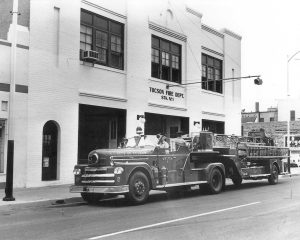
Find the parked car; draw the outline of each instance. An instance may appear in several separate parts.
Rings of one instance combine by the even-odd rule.
[[[299,165],[295,162],[291,162],[290,165],[290,167],[299,167]]]

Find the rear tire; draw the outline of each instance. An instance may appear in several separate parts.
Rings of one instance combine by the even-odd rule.
[[[143,172],[139,171],[138,171],[134,173],[133,174],[130,178],[129,183],[129,192],[126,196],[126,198],[130,200],[132,203],[137,204],[141,204],[145,203],[148,198],[150,189],[149,181],[147,177]]]
[[[82,197],[84,201],[88,202],[90,204],[95,204],[104,197],[104,194],[98,193],[81,193],[81,197]]]
[[[217,194],[221,192],[223,187],[223,177],[221,171],[217,168],[213,168],[210,173],[209,176],[208,186],[210,193],[215,194]]]
[[[279,172],[277,167],[274,163],[272,166],[271,173],[271,174],[268,178],[268,180],[269,184],[274,185],[278,183],[278,176]]]

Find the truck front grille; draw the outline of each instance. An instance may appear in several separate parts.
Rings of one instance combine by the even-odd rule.
[[[112,168],[104,167],[87,167],[83,172],[82,176],[81,177],[81,183],[85,185],[102,185],[106,186],[113,185],[115,182],[115,176]]]

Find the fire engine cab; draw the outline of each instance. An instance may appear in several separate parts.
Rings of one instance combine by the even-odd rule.
[[[89,203],[96,202],[106,195],[123,195],[135,204],[145,203],[151,190],[161,190],[169,192],[176,191],[183,191],[193,186],[197,186],[208,191],[213,194],[219,194],[224,188],[226,178],[230,178],[235,185],[240,185],[243,179],[267,179],[270,184],[276,184],[278,180],[278,175],[286,172],[285,162],[289,162],[289,149],[272,146],[268,146],[257,137],[242,137],[227,135],[215,135],[210,132],[201,132],[193,137],[166,138],[162,135],[140,135],[124,140],[122,148],[114,149],[98,149],[88,153],[88,164],[77,164],[74,169],[75,183],[69,188],[72,193],[81,193],[82,198]]]

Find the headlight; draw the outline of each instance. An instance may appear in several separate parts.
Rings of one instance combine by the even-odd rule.
[[[93,164],[98,163],[98,160],[99,158],[97,153],[92,154],[90,157],[89,155],[89,159],[87,160],[89,160],[89,164]]]
[[[124,171],[125,170],[121,167],[116,167],[114,170],[114,174],[119,174],[119,175],[123,173]]]
[[[81,169],[74,169],[73,171],[74,175],[80,175],[81,173]]]

